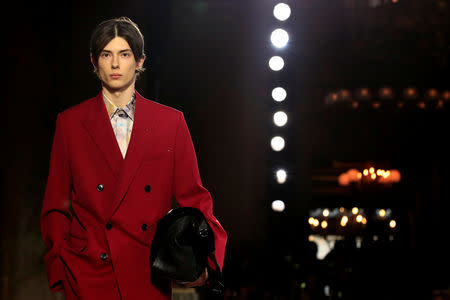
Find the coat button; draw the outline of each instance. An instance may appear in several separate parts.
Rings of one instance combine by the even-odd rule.
[[[150,192],[151,188],[151,186],[150,185],[146,185],[145,188],[145,192],[148,192],[146,193]]]
[[[99,191],[103,191],[104,187],[102,184],[98,184],[97,186],[97,190]]]
[[[148,225],[144,223],[144,225],[143,223],[141,227],[143,231],[146,231],[148,229]]]
[[[107,260],[108,258],[108,257],[107,253],[101,253],[100,258],[102,260]]]
[[[112,228],[112,224],[109,222],[108,222],[105,227],[106,227],[107,230],[110,230]]]

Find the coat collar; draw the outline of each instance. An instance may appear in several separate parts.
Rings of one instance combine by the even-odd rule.
[[[108,113],[101,92],[95,97],[91,103],[92,107],[83,122],[84,126],[103,155],[110,169],[118,182],[112,203],[111,211],[107,216],[112,216],[117,209],[124,197],[133,179],[146,151],[146,146],[151,135],[152,129],[156,125],[153,117],[155,113],[154,107],[151,102],[144,98],[136,91],[135,108],[133,127],[129,144],[125,158],[123,158],[114,134]]]

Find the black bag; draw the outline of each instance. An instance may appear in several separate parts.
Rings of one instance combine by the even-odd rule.
[[[212,293],[219,294],[223,293],[222,275],[214,254],[214,235],[212,230],[201,211],[192,207],[181,207],[173,209],[158,222],[155,235],[152,243],[150,259],[152,277],[155,276],[181,283],[194,281],[200,277],[207,267],[208,269],[208,275],[207,286]],[[214,264],[212,267],[208,260]]]

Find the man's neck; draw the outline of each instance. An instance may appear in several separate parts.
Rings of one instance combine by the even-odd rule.
[[[122,108],[128,104],[131,99],[132,96],[135,91],[135,87],[134,84],[130,85],[130,86],[123,90],[113,90],[106,88],[108,87],[103,86],[103,92],[110,101],[116,106],[120,108]]]

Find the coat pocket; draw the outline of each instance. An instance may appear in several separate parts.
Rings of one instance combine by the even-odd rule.
[[[66,239],[67,246],[77,252],[82,252],[86,249],[87,243],[87,239],[82,238],[69,234]]]

